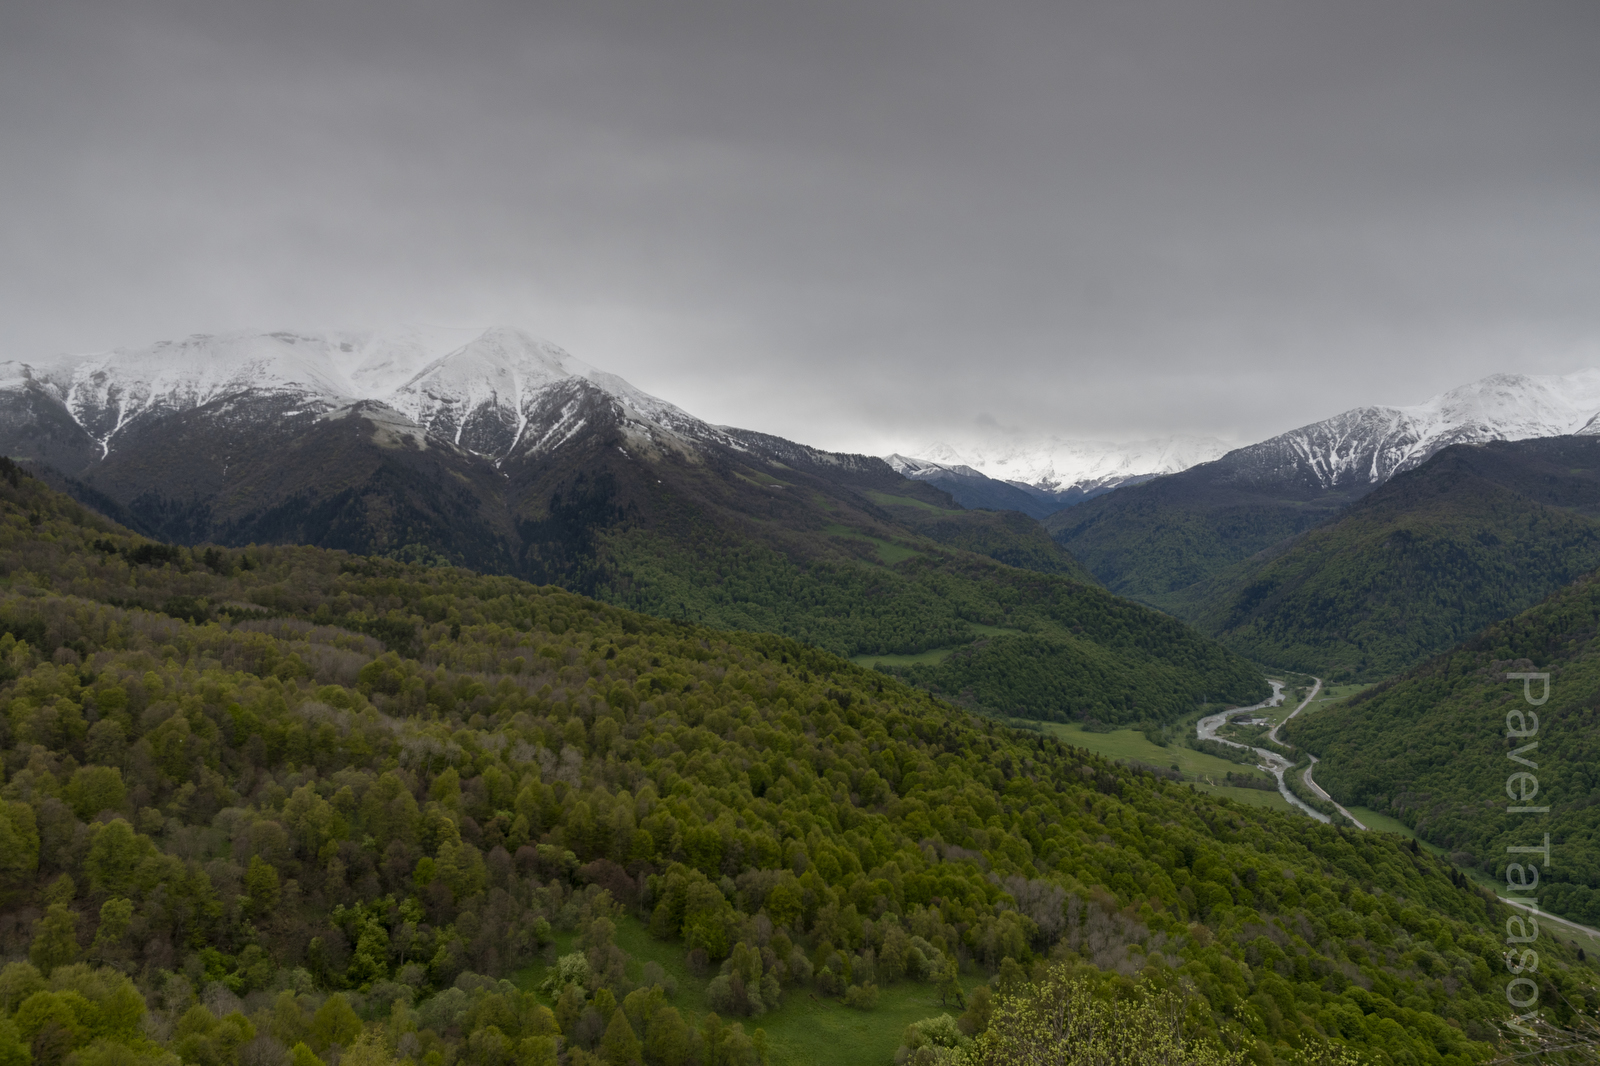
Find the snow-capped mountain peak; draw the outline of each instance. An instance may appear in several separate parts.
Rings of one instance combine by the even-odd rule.
[[[116,437],[144,419],[201,408],[223,400],[273,400],[270,416],[324,415],[356,403],[387,405],[431,435],[500,460],[520,446],[552,446],[582,427],[580,383],[609,397],[621,415],[647,433],[659,430],[675,436],[717,435],[713,429],[685,412],[573,357],[553,344],[509,326],[473,331],[423,325],[380,331],[232,332],[90,354],[0,363],[0,392],[38,389],[54,399],[93,438],[103,459],[114,447]],[[541,422],[536,439],[527,435],[532,421]]]
[[[1345,485],[1380,484],[1401,471],[1413,468],[1449,445],[1497,440],[1511,441],[1592,431],[1600,408],[1600,369],[1585,369],[1562,377],[1497,374],[1454,388],[1415,405],[1399,407],[1375,406],[1356,408],[1239,451],[1240,468],[1261,471],[1297,467],[1325,489]]]

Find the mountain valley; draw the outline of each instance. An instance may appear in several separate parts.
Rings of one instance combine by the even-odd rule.
[[[1357,833],[1214,797],[967,712],[797,641],[662,620],[513,579],[302,546],[194,550],[149,542],[87,511],[6,461],[0,464],[0,677],[6,703],[0,885],[14,920],[0,926],[5,967],[0,1050],[22,1063],[76,1055],[143,1066],[275,1055],[305,1066],[512,1055],[531,1066],[627,1061],[788,1066],[817,1061],[815,1034],[852,1015],[868,1023],[832,1060],[865,1066],[932,1049],[980,1048],[1005,1007],[1037,993],[1029,974],[1072,972],[1089,995],[1134,1009],[1154,994],[1208,1063],[1469,1063],[1505,1051],[1498,929],[1511,914],[1445,863],[1385,834]],[[1541,947],[1552,1025],[1577,1026],[1597,992],[1593,961],[1555,941]],[[870,1024],[902,1008],[916,1024]]]
[[[298,543],[421,561],[440,561],[547,582],[660,616],[792,636],[843,656],[967,652],[939,674],[940,690],[977,708],[1022,717],[1166,720],[1209,701],[1255,699],[1265,686],[1247,662],[1168,617],[1109,595],[1029,518],[962,509],[936,487],[902,477],[880,459],[824,452],[758,432],[713,426],[518,331],[496,328],[432,358],[427,336],[236,334],[87,359],[74,365],[12,370],[11,409],[0,444],[77,498],[146,535],[186,544]],[[53,397],[57,426],[67,417],[80,427],[76,451],[37,431]],[[1011,664],[1007,684],[979,683],[997,661]],[[63,468],[50,461],[86,455],[87,465]]]
[[[1520,612],[1600,566],[1600,437],[1559,437],[1448,447],[1421,465],[1394,477],[1324,523],[1164,599],[1169,609],[1254,659],[1300,670],[1321,671],[1336,679],[1380,679],[1444,649],[1494,621]]]

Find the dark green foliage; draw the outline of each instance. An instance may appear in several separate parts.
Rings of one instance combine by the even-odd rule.
[[[1310,484],[1283,484],[1269,477],[1258,481],[1227,466],[1227,459],[1117,490],[1053,514],[1044,524],[1053,537],[1113,592],[1165,607],[1169,597],[1322,522],[1364,493],[1365,489],[1325,490]]]
[[[0,656],[17,674],[2,690],[5,783],[0,793],[0,883],[9,913],[35,913],[44,926],[0,925],[0,953],[19,958],[37,943],[57,982],[75,948],[135,976],[160,1018],[149,1030],[186,1062],[214,1066],[333,1055],[354,1066],[386,1066],[397,1054],[425,1063],[554,1063],[558,1038],[570,1063],[642,1053],[646,1064],[755,1062],[760,1038],[709,1014],[689,1024],[612,940],[618,921],[645,921],[750,1018],[803,987],[872,1007],[872,988],[923,980],[960,1006],[959,971],[1015,975],[1046,956],[1115,974],[1143,970],[1158,987],[1196,996],[1189,1024],[1260,1057],[1327,1037],[1352,1043],[1371,1063],[1464,1063],[1487,1055],[1505,1004],[1489,975],[1500,963],[1502,909],[1452,880],[1448,866],[1379,835],[1348,832],[1210,797],[1045,739],[977,719],[910,686],[791,640],[668,622],[517,580],[302,548],[262,548],[207,564],[186,552],[164,567],[133,566],[93,542],[136,543],[26,479],[0,495],[0,612],[41,636],[37,644],[0,636]],[[560,929],[580,937],[563,991],[546,999],[499,982]],[[269,609],[272,619],[195,623],[127,605],[183,598]],[[1540,971],[1570,1000],[1595,996],[1587,972],[1553,944]],[[381,617],[413,625],[418,656],[403,656],[351,627]],[[8,968],[9,988],[43,987],[43,975]],[[84,1046],[65,1028],[51,1062]]]
[[[603,471],[592,479],[580,472],[568,483],[552,492],[545,516],[535,520],[524,520],[520,526],[522,571],[532,582],[555,584],[592,595],[605,578],[605,570],[595,565],[599,536],[603,531],[621,523],[628,516],[628,509],[618,502],[615,476],[609,471]]]
[[[1397,476],[1335,520],[1165,600],[1168,607],[1254,660],[1322,673],[1335,679],[1383,677],[1437,651],[1490,623],[1527,607],[1600,564],[1600,525],[1592,516],[1600,507],[1600,441],[1588,437],[1448,447],[1417,469]]]
[[[1600,643],[1600,581],[1591,576],[1517,617],[1492,625],[1470,641],[1331,709],[1294,719],[1283,731],[1292,742],[1320,756],[1315,780],[1342,802],[1389,812],[1415,829],[1419,836],[1500,879],[1507,859],[1506,847],[1540,843],[1546,829],[1551,835],[1554,862],[1540,883],[1541,907],[1592,925],[1600,921],[1600,809],[1593,803],[1600,780]],[[1549,817],[1508,814],[1506,790],[1509,773],[1530,768],[1510,762],[1507,752],[1534,739],[1539,748],[1524,756],[1537,764],[1538,804],[1552,806]],[[1525,706],[1521,681],[1506,680],[1506,672],[1550,672],[1550,701],[1535,709]],[[1527,741],[1507,740],[1507,714],[1520,709],[1537,713],[1538,733]]]
[[[973,510],[957,511],[935,509],[925,504],[917,506],[896,503],[896,498],[879,494],[874,497],[896,521],[919,534],[944,545],[987,557],[1016,568],[1061,575],[1086,584],[1098,583],[1082,565],[1051,538],[1042,525],[1025,514],[1014,511]]]
[[[1032,636],[1002,636],[980,641],[934,664],[897,668],[894,672],[966,706],[1008,716],[1059,721],[1093,718],[1109,725],[1148,720],[1170,721],[1209,699],[1205,691],[1197,692],[1192,677],[1215,685],[1219,693],[1238,687],[1206,661],[1208,648],[1189,639],[1177,622],[1166,621],[1168,643],[1157,633],[1149,644],[1137,639],[1144,634],[1111,630],[1098,640],[1048,639]]]
[[[858,558],[820,559],[804,567],[778,553],[755,546],[726,543],[709,532],[691,549],[677,552],[641,533],[617,536],[609,542],[612,556],[636,578],[625,602],[654,614],[731,628],[780,632],[840,654],[906,654],[973,642],[979,635],[973,624],[1024,630],[1030,634],[1021,645],[1007,638],[978,643],[932,667],[914,667],[906,675],[980,709],[1015,716],[1057,720],[1092,715],[1111,721],[1181,714],[1212,698],[1248,703],[1267,695],[1265,683],[1248,663],[1174,619],[1068,578],[1001,566],[982,558],[927,545],[915,556],[890,566],[874,559],[876,545],[840,536],[833,538]]]

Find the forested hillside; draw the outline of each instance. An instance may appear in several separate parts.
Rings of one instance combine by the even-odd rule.
[[[1044,523],[1049,533],[1111,591],[1166,608],[1169,597],[1324,521],[1372,488],[1367,484],[1326,487],[1301,472],[1257,469],[1250,461],[1250,449],[1242,449],[1222,459],[1111,492],[1051,515]]]
[[[1461,882],[1448,865],[1385,839],[1233,804],[965,714],[899,682],[789,640],[674,624],[514,580],[305,548],[179,549],[134,538],[8,467],[0,484],[0,611],[4,748],[1,953],[12,961],[0,974],[0,1057],[39,1066],[314,1066],[753,1063],[768,1056],[758,1020],[802,996],[872,1008],[879,987],[926,980],[952,990],[996,972],[1001,1003],[1037,961],[1059,959],[1108,989],[1136,974],[1189,1000],[1188,1031],[1269,1064],[1330,1040],[1377,1064],[1482,1060],[1498,1041],[1501,908]],[[717,1015],[680,1010],[663,975],[617,947],[619,925],[636,921],[684,955]],[[1552,944],[1541,971],[1555,1018],[1596,1001],[1591,968]],[[576,938],[541,991],[506,982],[557,938]],[[968,1001],[960,1032],[981,1033],[991,1010],[986,993]]]
[[[1492,625],[1467,642],[1332,709],[1292,720],[1283,730],[1293,743],[1321,756],[1316,779],[1339,800],[1393,813],[1424,838],[1502,880],[1509,845],[1525,845],[1530,834],[1550,833],[1553,860],[1538,884],[1541,907],[1591,925],[1600,923],[1600,815],[1593,799],[1600,784],[1600,743],[1595,736],[1600,693],[1600,579],[1590,576],[1516,617]],[[1523,742],[1507,739],[1507,712],[1524,707],[1521,681],[1507,680],[1507,672],[1550,672],[1550,701],[1533,710],[1537,715],[1536,753],[1523,755],[1537,765],[1538,803],[1552,807],[1548,818],[1506,813],[1508,774],[1526,767],[1511,763],[1507,753]]]
[[[1323,525],[1164,600],[1168,608],[1252,659],[1338,678],[1376,679],[1403,669],[1489,624],[1526,608],[1600,564],[1600,438],[1560,438],[1452,446],[1413,471],[1403,472]]]
[[[1265,682],[1244,659],[1172,619],[1106,594],[1077,562],[1026,515],[963,511],[938,489],[900,476],[878,458],[822,452],[778,438],[702,425],[689,437],[643,426],[592,389],[578,389],[558,447],[497,466],[374,405],[359,405],[326,418],[267,418],[245,428],[204,409],[160,419],[83,482],[40,471],[87,504],[149,536],[188,543],[301,543],[407,560],[447,563],[549,583],[643,612],[719,628],[778,633],[848,656],[923,653],[972,645],[987,626],[1024,632],[1052,645],[1049,657],[1021,661],[1017,691],[1001,694],[975,674],[947,679],[948,691],[986,693],[985,709],[1046,718],[1086,712],[1115,721],[1131,696],[1122,678],[1155,672],[1172,711],[1186,711],[1213,697],[1248,703],[1266,694]],[[1066,700],[1041,704],[1036,697],[1060,692]],[[1105,679],[1088,688],[1074,679],[1092,675]],[[944,671],[960,673],[967,658],[956,658]]]

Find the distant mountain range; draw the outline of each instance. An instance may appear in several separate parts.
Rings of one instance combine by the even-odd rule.
[[[1586,370],[1563,377],[1493,375],[1410,407],[1363,407],[1232,452],[1216,460],[1119,490],[1050,516],[1044,524],[1108,589],[1168,607],[1167,597],[1316,525],[1400,472],[1415,468],[1449,445],[1596,433],[1600,401],[1600,370]]]
[[[895,453],[885,458],[900,474],[945,488],[962,506],[1016,509],[1040,518],[1112,491],[1219,461],[1226,464],[1223,481],[1267,487],[1292,484],[1339,492],[1375,486],[1453,444],[1600,432],[1600,370],[1586,370],[1566,376],[1493,375],[1408,407],[1364,406],[1234,451],[1217,438],[1175,437],[1122,444],[1052,438],[1030,443],[990,442],[955,447],[941,442],[919,450],[916,456]]]
[[[96,355],[0,364],[0,449],[104,514],[154,538],[191,544],[299,543],[427,562],[445,562],[552,583],[650,613],[734,629],[782,633],[847,656],[942,656],[968,650],[940,682],[950,695],[986,709],[1027,716],[1165,720],[1209,699],[1252,699],[1265,688],[1249,664],[1171,618],[1108,594],[1036,523],[1020,515],[962,509],[936,487],[902,477],[880,458],[828,452],[757,432],[710,424],[517,329],[498,328],[476,333],[412,329],[381,333],[230,333]],[[997,686],[966,683],[1014,657],[1011,643],[1044,640],[1050,649]]]
[[[1338,679],[1382,677],[1394,673],[1494,622],[1529,607],[1600,565],[1600,436],[1566,436],[1450,446],[1415,468],[1400,473],[1323,524],[1253,556],[1164,599],[1166,607],[1254,659]]]
[[[978,442],[957,447],[941,442],[920,450],[917,458],[894,453],[885,459],[906,477],[929,482],[949,492],[962,506],[1015,509],[1039,518],[1115,489],[1216,459],[1228,452],[1228,446],[1215,438],[1173,437],[1125,444],[1052,438],[1020,444],[1014,441]]]
[[[798,636],[846,654],[913,654],[961,645],[996,627],[1004,640],[1063,626],[1054,606],[1025,626],[1009,615],[1015,568],[1082,587],[1090,581],[1189,619],[1254,657],[1311,667],[1326,650],[1354,675],[1392,667],[1464,630],[1453,623],[1416,640],[1362,650],[1347,639],[1358,621],[1320,615],[1313,626],[1286,591],[1250,599],[1269,577],[1278,588],[1319,589],[1317,571],[1289,546],[1383,484],[1456,444],[1600,433],[1600,370],[1559,377],[1492,376],[1408,408],[1363,407],[1216,457],[1220,442],[1179,438],[1118,447],[1053,439],[1033,447],[932,448],[930,459],[836,454],[749,430],[713,425],[515,328],[470,331],[406,328],[388,331],[229,333],[100,354],[0,363],[0,452],[25,460],[88,504],[150,536],[187,543],[294,542],[459,564],[553,582],[652,611]],[[1454,505],[1451,538],[1471,537],[1472,512]],[[1571,569],[1556,560],[1539,568],[1541,589]],[[897,564],[910,557],[933,561],[945,578]],[[1534,552],[1537,539],[1498,532],[1503,543]],[[1005,565],[973,571],[966,553]],[[1496,491],[1515,491],[1514,475],[1497,474]],[[1306,544],[1361,543],[1331,534]],[[1482,612],[1466,611],[1461,624],[1483,624]],[[938,584],[957,572],[965,592]]]

